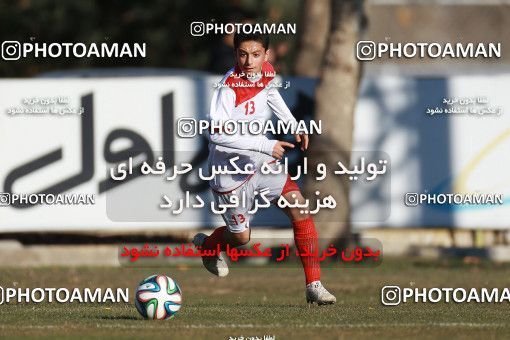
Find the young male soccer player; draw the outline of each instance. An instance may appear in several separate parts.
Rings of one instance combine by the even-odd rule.
[[[267,62],[269,40],[268,36],[256,34],[236,34],[234,38],[235,67],[228,71],[215,91],[211,102],[210,120],[220,123],[229,120],[254,120],[265,121],[271,118],[272,111],[281,120],[287,123],[296,121],[275,87],[268,86],[274,75],[273,67]],[[250,216],[248,212],[252,207],[255,197],[254,192],[269,188],[267,198],[274,203],[282,194],[290,203],[297,199],[300,204],[305,202],[296,183],[285,173],[274,175],[263,175],[258,171],[252,174],[217,174],[210,183],[216,203],[229,203],[230,194],[240,197],[244,191],[248,204],[244,207],[228,208],[222,216],[227,226],[217,228],[210,236],[200,233],[194,236],[193,243],[203,249],[217,249],[218,244],[223,251],[227,244],[234,247],[246,244],[250,239]],[[258,170],[263,162],[270,163],[282,158],[286,148],[294,148],[293,144],[284,141],[272,140],[263,135],[241,135],[241,130],[234,134],[226,134],[216,130],[210,132],[209,155],[209,165],[227,165],[232,157],[240,156],[236,163],[242,170],[246,164],[251,164]],[[320,280],[320,266],[317,257],[304,257],[300,258],[304,269],[306,281],[306,299],[308,303],[331,304],[336,302],[336,298],[325,289]],[[312,217],[307,214],[301,214],[298,208],[285,208],[284,213],[290,218],[294,233],[294,238],[297,248],[315,250],[318,246],[317,232]],[[214,257],[202,257],[203,263],[207,270],[218,276],[227,276],[228,267],[223,256]],[[293,135],[303,151],[308,148],[308,135]],[[235,76],[244,73],[244,77]]]

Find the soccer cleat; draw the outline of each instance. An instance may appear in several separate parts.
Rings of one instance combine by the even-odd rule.
[[[320,281],[314,281],[306,286],[306,297],[307,303],[317,303],[318,305],[333,304],[336,302],[336,297],[327,291]]]
[[[224,277],[228,275],[229,271],[227,263],[224,258],[222,254],[218,256],[213,257],[209,256],[202,256],[202,261],[205,268],[211,273],[220,277]],[[202,245],[207,235],[203,233],[199,233],[194,236],[192,243],[197,247]]]

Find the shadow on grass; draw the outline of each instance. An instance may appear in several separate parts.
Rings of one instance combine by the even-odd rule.
[[[120,315],[116,316],[100,316],[96,317],[99,319],[106,320],[143,320],[139,317],[130,315]]]

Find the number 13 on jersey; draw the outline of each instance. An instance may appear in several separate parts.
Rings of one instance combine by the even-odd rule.
[[[255,102],[253,101],[247,101],[244,107],[245,107],[245,115],[255,114]]]

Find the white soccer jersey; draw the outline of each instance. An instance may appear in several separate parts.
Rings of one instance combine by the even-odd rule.
[[[228,120],[243,121],[259,120],[264,123],[271,119],[273,111],[279,119],[287,123],[296,121],[276,88],[268,86],[274,78],[274,68],[266,61],[262,68],[262,76],[255,79],[245,79],[237,77],[240,72],[238,67],[230,69],[221,81],[220,85],[214,92],[211,103],[210,116],[211,125],[215,122],[224,122]],[[229,160],[233,157],[239,156],[239,160],[235,163],[242,168],[247,164],[253,164],[254,169],[258,169],[263,162],[273,160],[272,153],[273,148],[277,141],[268,139],[265,135],[257,135],[241,134],[241,128],[236,134],[215,133],[211,132],[209,138],[209,166],[224,166],[230,164]],[[210,186],[215,190],[221,192],[229,191],[238,187],[249,178],[249,175],[240,174],[236,175],[221,174],[214,177],[210,182]]]

